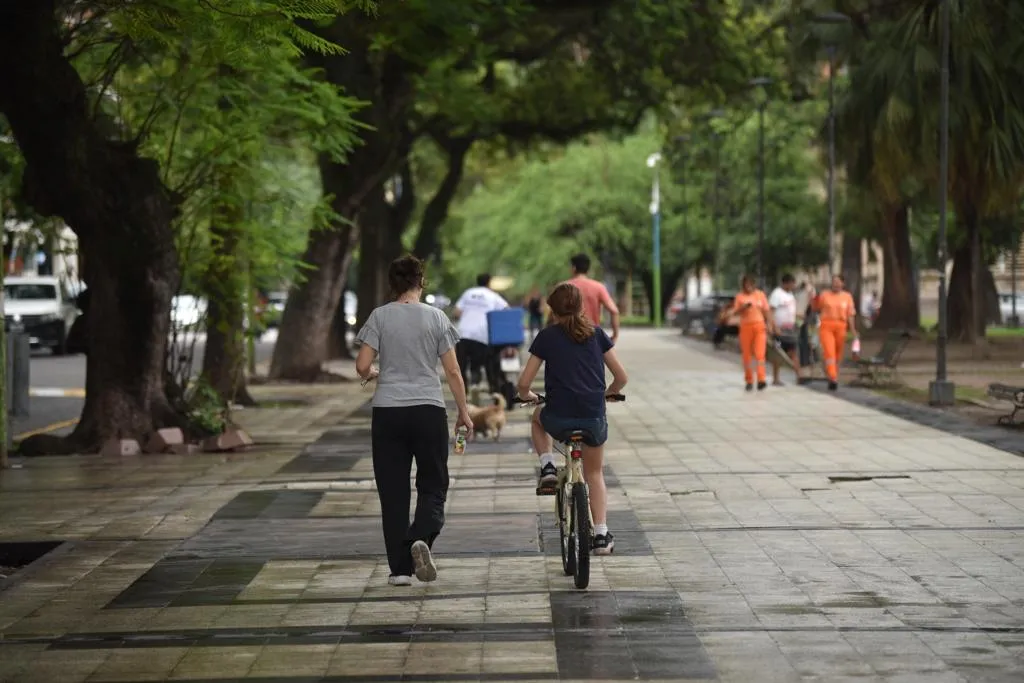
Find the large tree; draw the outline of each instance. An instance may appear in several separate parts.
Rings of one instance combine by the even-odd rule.
[[[402,5],[400,21],[384,7],[380,17],[363,28],[374,50],[363,63],[357,49],[326,71],[331,81],[362,97],[363,89],[374,92],[374,107],[363,114],[373,130],[365,135],[365,154],[357,151],[343,168],[324,168],[324,189],[335,197],[344,227],[330,236],[316,236],[307,255],[315,271],[293,292],[272,365],[273,376],[295,378],[315,377],[325,356],[328,325],[335,312],[353,247],[360,243],[360,290],[373,296],[360,307],[379,304],[386,292],[371,286],[397,246],[390,216],[362,204],[379,202],[379,186],[400,172],[411,135],[434,134],[438,140],[464,140],[481,136],[518,140],[540,136],[552,128],[561,136],[639,120],[639,111],[660,103],[673,82],[690,86],[704,85],[714,72],[735,80],[741,71],[733,66],[741,59],[728,20],[735,13],[731,6],[693,2],[677,3],[561,0],[557,2],[526,1],[501,5],[480,0],[473,2],[415,2]],[[419,245],[437,244],[435,233],[450,191],[445,190],[434,204]],[[350,48],[360,43],[334,34],[333,28],[323,34]],[[453,175],[458,176],[459,154],[454,155]]]
[[[282,0],[276,3],[231,2],[213,6],[180,1],[146,4],[130,2],[97,3],[50,0],[11,0],[0,5],[0,111],[6,118],[25,163],[23,196],[39,213],[61,217],[77,234],[84,263],[83,276],[92,293],[86,383],[86,399],[81,419],[71,435],[53,449],[89,451],[111,436],[143,438],[155,428],[182,423],[182,415],[172,407],[166,395],[164,367],[169,305],[179,279],[173,224],[180,200],[161,181],[158,161],[140,155],[138,138],[126,137],[115,121],[97,115],[98,103],[109,97],[108,81],[90,88],[72,62],[74,52],[85,48],[75,41],[75,31],[98,21],[121,31],[121,49],[130,50],[135,41],[158,40],[202,50],[203,46],[229,48],[255,36],[300,38],[308,45],[326,45],[292,24],[295,15],[322,20],[337,12],[336,3]]]

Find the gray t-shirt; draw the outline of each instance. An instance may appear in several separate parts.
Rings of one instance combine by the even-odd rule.
[[[374,309],[356,338],[360,343],[368,345],[377,351],[380,371],[372,405],[376,407],[398,407],[420,405],[433,405],[445,407],[438,362],[442,355],[455,347],[460,338],[455,327],[442,311],[422,303],[398,303],[394,302]]]

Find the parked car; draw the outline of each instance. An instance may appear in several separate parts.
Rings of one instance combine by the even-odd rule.
[[[681,328],[684,334],[698,334],[711,335],[717,326],[719,314],[722,308],[729,305],[735,297],[735,292],[715,292],[683,302],[673,320],[673,325]]]
[[[64,355],[67,351],[67,336],[80,311],[64,285],[57,277],[41,276],[12,276],[6,278],[4,284],[5,305],[3,309],[7,325],[20,324],[28,335],[32,348],[49,348],[54,355]]]
[[[287,301],[288,293],[284,291],[274,291],[267,294],[262,313],[263,320],[267,328],[275,328],[279,327]]]
[[[179,333],[200,331],[205,324],[206,310],[206,300],[192,295],[178,295],[172,298],[171,311],[171,321],[172,329]]]
[[[1024,318],[1024,294],[1017,294],[1016,299],[1016,313],[1014,310],[1013,294],[999,294],[999,303],[1001,316],[1002,320],[1005,325],[1020,325]],[[1016,319],[1013,318],[1016,314]]]

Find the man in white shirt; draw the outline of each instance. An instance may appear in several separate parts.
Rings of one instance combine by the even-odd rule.
[[[506,300],[489,287],[491,276],[487,274],[477,275],[477,285],[468,289],[460,296],[455,305],[454,315],[458,320],[458,330],[461,338],[456,347],[456,352],[463,375],[468,385],[475,385],[480,383],[482,375],[486,375],[491,392],[498,391],[498,366],[496,353],[489,345],[487,313],[510,307]]]
[[[777,338],[784,351],[792,360],[794,365],[797,369],[797,379],[799,380],[799,370],[800,366],[797,354],[797,300],[793,293],[795,285],[795,277],[788,273],[783,275],[780,286],[773,291],[769,298],[769,305],[772,310],[777,330]],[[780,364],[773,364],[773,384],[781,387],[780,370]]]

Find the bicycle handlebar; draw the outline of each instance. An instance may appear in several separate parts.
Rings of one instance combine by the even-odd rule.
[[[540,405],[546,403],[546,396],[537,393],[538,399],[537,401],[527,401],[517,397],[513,402],[519,405]],[[626,396],[622,394],[609,394],[604,397],[607,402],[621,402],[626,400]]]

